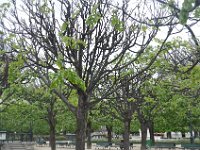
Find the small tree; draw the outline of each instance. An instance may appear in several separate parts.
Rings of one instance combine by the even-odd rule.
[[[22,92],[23,93],[18,93],[20,97],[24,99],[32,105],[33,105],[43,112],[41,114],[38,119],[46,121],[49,127],[49,140],[51,148],[51,150],[55,150],[56,148],[56,143],[55,145],[56,139],[56,134],[57,116],[58,112],[62,109],[63,109],[62,104],[58,104],[62,101],[59,102],[59,100],[54,93],[51,93],[48,89],[41,85],[41,84],[37,86],[29,84]],[[40,82],[38,81],[37,81],[38,83]]]

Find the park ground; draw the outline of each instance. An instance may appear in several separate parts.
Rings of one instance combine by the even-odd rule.
[[[111,148],[97,148],[94,146],[92,146],[92,149],[85,149],[88,150],[119,150],[119,147],[118,149],[113,147]],[[35,144],[34,149],[35,150],[50,150],[52,149],[48,146],[44,146],[40,147],[42,146],[36,146]],[[56,150],[75,150],[73,148],[59,147],[57,147]],[[140,150],[140,148],[141,144],[134,144],[133,150]],[[172,149],[175,150],[180,150],[180,144],[179,146],[178,144],[176,149]],[[170,150],[168,149],[162,148],[162,150]],[[151,148],[152,150],[155,148]]]

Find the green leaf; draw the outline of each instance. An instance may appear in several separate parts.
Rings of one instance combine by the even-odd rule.
[[[13,49],[20,49],[20,46],[15,43],[13,43],[12,46]]]
[[[0,8],[5,8],[3,9],[8,8],[10,7],[10,3],[4,3],[0,5]]]
[[[141,29],[142,29],[143,32],[146,32],[147,28],[147,26],[143,25]]]
[[[189,14],[189,12],[182,10],[180,14],[179,21],[180,19],[180,23],[184,25],[185,24],[186,24]]]
[[[79,88],[83,91],[85,92],[86,91],[86,87],[84,81],[78,76],[76,72],[71,69],[67,69],[61,68],[58,72],[54,74],[52,79],[51,86],[50,86],[53,90],[53,88],[57,88],[63,85],[64,84],[64,80],[67,80],[68,81],[73,85]]]
[[[79,50],[80,46],[81,47],[85,48],[86,47],[86,43],[83,41],[79,39],[78,40],[73,38],[74,37],[64,36],[63,35],[62,40],[65,44],[67,48],[68,47],[72,50]]]
[[[55,63],[56,63],[56,64],[59,68],[60,69],[64,68],[63,67],[63,57],[60,53],[58,56],[58,58]]]
[[[40,6],[39,7],[39,11],[44,14],[48,14],[52,11],[48,6],[47,1],[46,1]]]
[[[120,32],[124,31],[124,24],[118,17],[116,13],[115,11],[111,18],[111,24],[116,30]]]
[[[76,48],[76,43],[75,39],[71,38],[73,37],[63,36],[63,38],[62,39],[66,46],[71,48],[74,49]]]
[[[61,27],[61,32],[64,32],[67,28],[69,24],[67,21],[63,23]]]
[[[189,13],[193,6],[191,5],[193,5],[195,1],[193,0],[184,0],[183,4],[182,5],[182,10],[181,8],[179,19],[181,24],[184,24],[182,25],[186,24],[189,14]]]
[[[79,87],[81,90],[86,91],[86,87],[84,81],[78,76],[76,72],[71,69],[67,69],[66,71],[65,69],[64,75],[65,77],[70,83],[75,85]]]
[[[24,66],[23,53],[19,53],[16,58],[16,61],[11,62],[9,68],[9,83],[11,83],[15,82],[22,77],[22,75],[20,71],[20,69]]]
[[[198,18],[200,17],[200,8],[196,8],[194,14],[195,17]]]
[[[2,55],[6,53],[6,51],[4,50],[0,50],[0,55]]]
[[[76,43],[81,46],[86,47],[87,45],[84,41],[80,40],[76,40],[78,41]]]
[[[86,24],[89,25],[90,28],[93,28],[97,23],[100,19],[101,18],[100,13],[93,13],[95,14],[91,14],[88,18],[87,17]]]
[[[64,83],[64,79],[65,79],[63,71],[63,69],[62,69],[58,72],[53,74],[52,79],[52,81],[50,87],[52,89],[58,88],[59,87],[60,88]]]
[[[144,100],[148,103],[155,103],[154,99],[150,97],[145,97]]]
[[[97,9],[99,5],[97,4],[95,4],[92,9],[92,12],[86,20],[86,24],[91,28],[93,28],[101,18],[101,15],[98,11],[97,13]]]
[[[128,102],[135,102],[137,100],[134,98],[130,98],[129,97]]]
[[[77,107],[78,105],[78,95],[76,90],[72,90],[72,92],[70,94],[69,98],[68,98],[70,103],[74,106]]]

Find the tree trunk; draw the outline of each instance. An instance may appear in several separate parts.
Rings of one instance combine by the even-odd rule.
[[[55,128],[52,124],[52,126],[50,126],[50,140],[49,138],[51,150],[56,150],[55,137]]]
[[[141,150],[146,150],[146,146],[147,132],[147,128],[146,124],[142,123],[144,124],[141,124],[141,129],[142,137],[141,146]]]
[[[171,132],[167,132],[167,138],[170,139],[172,138]]]
[[[130,129],[130,122],[132,121],[128,120],[125,120],[124,123],[124,129],[123,140],[123,144],[124,150],[129,150],[130,142],[129,143]]]
[[[29,137],[29,141],[32,142],[33,140],[33,133],[32,120],[30,122]]]
[[[198,137],[198,131],[194,131],[194,139]]]
[[[151,142],[152,140],[152,145],[156,144],[155,143],[154,130],[154,125],[153,121],[150,121],[149,123],[149,127],[150,137]]]
[[[53,110],[54,104],[53,102],[52,104],[48,110],[48,122],[50,131],[48,132],[50,132],[49,143],[49,144],[51,148],[51,150],[56,150],[55,137],[55,121],[56,123],[55,118],[55,114]]]
[[[193,130],[191,122],[189,127],[190,131],[190,143],[193,144],[194,144],[194,139]]]
[[[91,127],[92,129],[92,124],[90,120],[88,120],[87,125],[87,149],[91,149],[92,147],[91,136],[92,131]]]
[[[185,138],[186,137],[185,132],[181,132],[182,136],[182,138]]]
[[[78,94],[79,98],[77,110],[76,115],[77,128],[76,135],[76,150],[85,150],[85,146],[86,128],[87,112],[86,107],[87,109],[86,105],[87,106],[86,104],[87,98],[82,92],[78,91]]]
[[[107,133],[108,139],[108,143],[112,143],[112,125],[106,125]]]

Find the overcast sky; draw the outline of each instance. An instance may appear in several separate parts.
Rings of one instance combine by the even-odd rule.
[[[180,34],[178,35],[182,37],[182,38],[186,38],[187,40],[188,34],[189,33],[185,32],[183,34],[183,32]],[[162,33],[161,31],[159,35],[161,39],[163,36],[161,35],[166,35],[165,31],[166,32],[168,31],[163,28]],[[13,0],[0,0],[0,4],[10,2]],[[192,28],[196,30],[194,31],[199,31],[200,25],[200,24],[195,26]],[[182,4],[183,0],[177,0],[180,4],[181,6]],[[195,35],[198,37],[200,37],[200,36],[200,32],[195,32],[195,34],[199,34],[199,35]],[[23,0],[16,0],[17,3],[19,3]],[[113,2],[119,2],[123,0],[121,0],[116,0]],[[134,1],[136,0],[130,0],[130,2],[135,2],[138,0]],[[175,36],[177,36],[176,34]],[[181,25],[180,26],[181,28]]]

